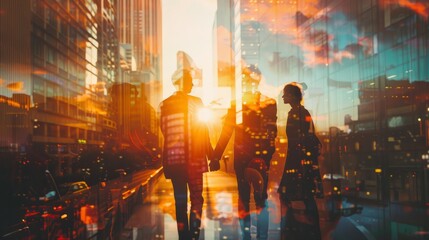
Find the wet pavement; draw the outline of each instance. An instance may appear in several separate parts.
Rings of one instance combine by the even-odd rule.
[[[210,240],[225,239],[240,239],[240,229],[237,217],[237,204],[238,194],[235,176],[221,171],[206,173],[204,179],[204,189],[203,194],[205,201],[203,211],[202,229],[200,239]],[[124,229],[120,235],[120,239],[177,239],[177,233],[175,217],[175,211],[173,191],[171,182],[161,174],[158,181],[152,191],[142,204],[137,205],[134,209],[132,215],[125,225]],[[328,214],[329,205],[323,200],[318,200],[319,211],[320,215],[320,223],[322,231],[323,239],[345,239],[374,239],[365,228],[347,217],[334,216],[333,217]],[[280,239],[280,211],[277,192],[274,188],[269,188],[269,208],[270,216],[269,239]],[[252,226],[251,230],[253,239],[256,239],[256,227]],[[340,208],[343,203],[335,203],[335,207]],[[302,208],[298,202],[295,207]],[[254,206],[253,201],[250,206]]]

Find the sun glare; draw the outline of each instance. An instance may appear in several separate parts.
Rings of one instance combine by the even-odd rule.
[[[207,108],[201,108],[198,112],[198,120],[203,122],[207,123],[213,120],[213,113],[211,109]]]

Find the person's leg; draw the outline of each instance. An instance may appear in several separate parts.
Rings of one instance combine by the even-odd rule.
[[[238,203],[238,211],[239,211],[238,215],[241,228],[243,236],[243,240],[250,240],[251,238],[250,230],[251,224],[250,209],[249,205],[250,201],[250,186],[248,182],[243,178],[245,177],[239,177],[237,174],[237,180],[239,196]]]
[[[264,240],[268,239],[269,219],[269,215],[267,203],[268,193],[267,195],[268,176],[266,172],[260,172],[260,176],[261,180],[259,183],[260,187],[255,187],[255,183],[254,186],[254,197],[256,205],[257,215],[257,239],[260,240]],[[259,192],[258,189],[262,189]]]
[[[280,195],[280,200],[281,218],[280,226],[281,232],[281,238],[279,239],[287,239],[287,232],[286,234],[287,226],[287,214],[289,205]]]
[[[185,177],[183,179],[179,178],[175,179],[172,179],[172,181],[174,193],[176,212],[177,227],[179,236],[179,240],[188,240],[188,235],[189,229],[187,209],[187,181]]]
[[[306,216],[311,224],[312,228],[311,235],[310,239],[318,240],[321,239],[321,233],[319,219],[319,215],[317,206],[316,202],[314,198],[310,198],[305,200],[304,201],[305,207],[305,212]]]
[[[281,224],[280,222],[281,230],[281,239],[296,240],[302,239],[299,234],[299,224],[296,220],[294,214],[294,210],[290,201],[285,198],[281,196],[280,195],[281,213]]]
[[[260,240],[264,240],[268,239],[269,219],[269,214],[267,204],[267,202],[266,199],[264,204],[258,204],[257,207],[257,239]]]
[[[190,239],[194,240],[198,240],[200,232],[201,221],[202,213],[202,209],[204,201],[202,194],[203,190],[203,177],[202,172],[201,174],[197,174],[194,176],[190,176],[189,180],[190,198],[191,202],[190,225]]]

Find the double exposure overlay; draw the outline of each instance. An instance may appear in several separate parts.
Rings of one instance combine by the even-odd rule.
[[[0,0],[0,224],[0,239],[429,239],[429,2],[425,0],[67,0]],[[301,184],[302,175],[315,186],[310,197],[284,196],[282,187]],[[314,134],[321,141],[321,149],[301,155],[301,137]],[[315,177],[307,178],[300,168],[305,165],[312,166]],[[286,84],[300,90],[292,97]],[[293,167],[290,162],[294,153],[299,164]]]

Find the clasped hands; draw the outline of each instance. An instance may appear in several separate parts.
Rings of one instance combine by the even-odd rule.
[[[209,166],[209,170],[210,172],[219,170],[220,168],[220,163],[218,158],[213,158],[215,159],[210,160]]]

